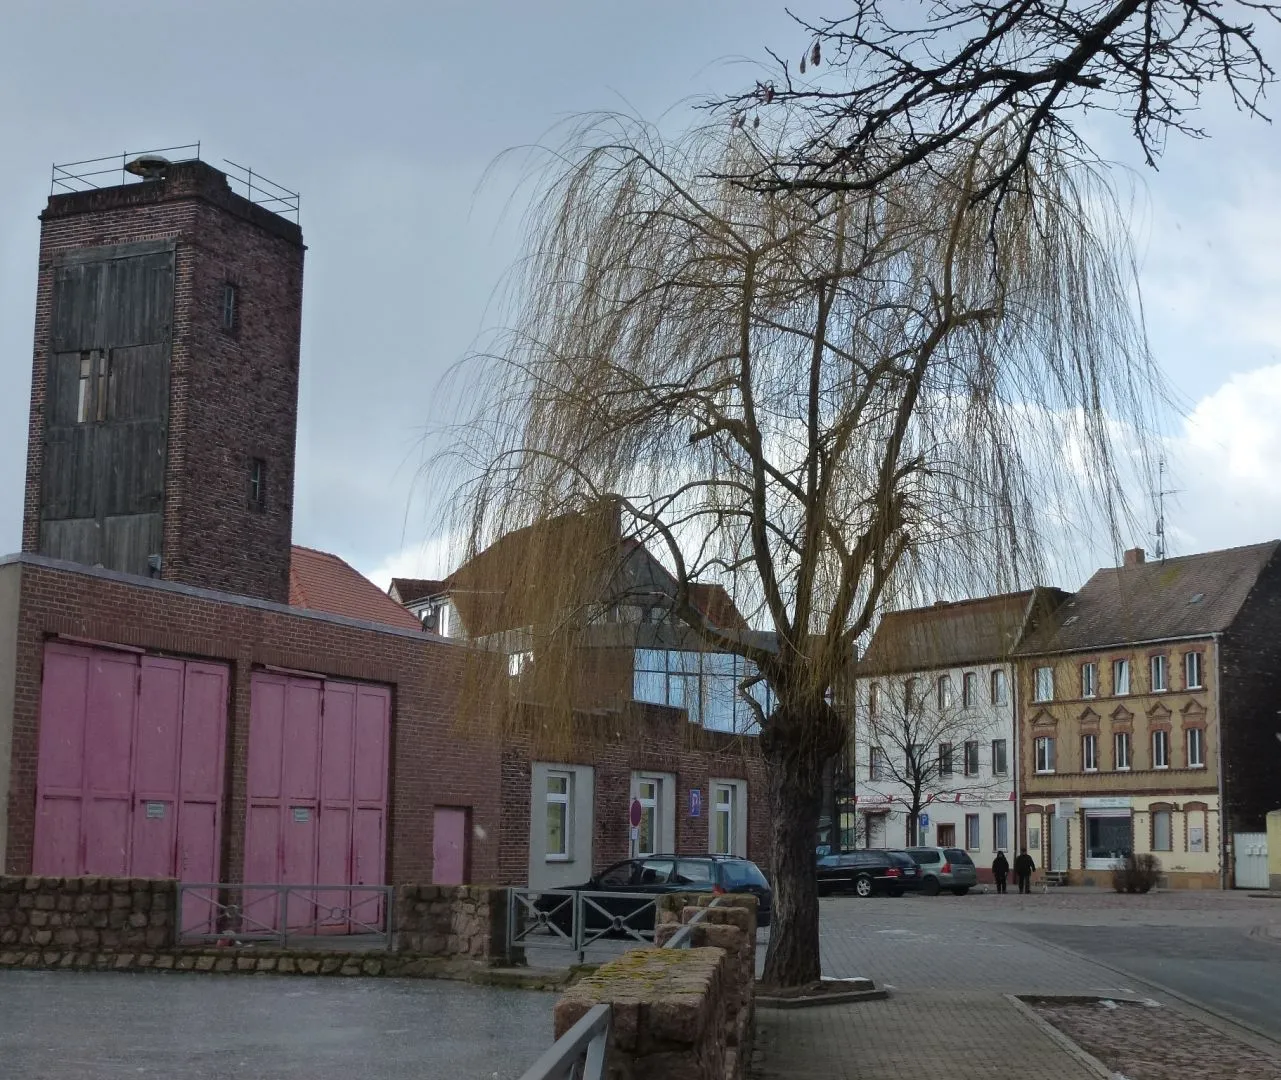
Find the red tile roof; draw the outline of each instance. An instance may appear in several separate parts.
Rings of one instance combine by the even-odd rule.
[[[294,544],[290,567],[290,605],[367,622],[380,623],[407,630],[422,630],[421,626],[414,616],[346,562],[334,555]]]

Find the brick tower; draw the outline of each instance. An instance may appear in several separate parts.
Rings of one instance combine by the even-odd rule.
[[[42,216],[23,542],[24,552],[282,602],[288,601],[304,245],[298,224],[233,191],[227,175],[203,161],[141,157],[127,167],[141,180],[51,196]]]

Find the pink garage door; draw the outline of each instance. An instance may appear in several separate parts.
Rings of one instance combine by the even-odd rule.
[[[262,672],[253,675],[248,763],[248,807],[244,880],[247,884],[342,885],[380,885],[384,883],[390,695],[386,687]],[[290,929],[314,928],[321,932],[350,933],[382,921],[381,897],[356,891],[300,890],[290,895],[288,922]],[[265,927],[279,928],[279,906],[274,895],[246,893],[246,916]],[[330,914],[352,906],[351,914]]]
[[[207,883],[217,879],[228,684],[227,666],[52,642],[45,649],[40,719],[36,819],[33,873],[46,876],[94,875],[176,878]]]

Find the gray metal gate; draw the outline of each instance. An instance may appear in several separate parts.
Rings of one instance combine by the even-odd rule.
[[[1050,853],[1050,870],[1056,873],[1066,873],[1069,869],[1069,850],[1068,831],[1069,821],[1067,817],[1056,814],[1051,818]]]
[[[1236,888],[1268,889],[1269,883],[1267,833],[1235,833],[1233,839],[1235,866],[1234,880]]]

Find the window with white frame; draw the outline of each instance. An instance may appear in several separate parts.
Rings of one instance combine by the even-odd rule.
[[[880,685],[874,682],[869,685],[868,696],[868,707],[869,715],[874,717],[879,714],[880,704]]]
[[[964,743],[964,774],[969,777],[973,777],[979,775],[979,744],[977,740],[969,740]]]
[[[1035,668],[1034,675],[1033,701],[1038,702],[1048,702],[1054,699],[1054,689],[1053,668],[1049,666]]]
[[[1114,770],[1119,771],[1128,771],[1131,767],[1131,738],[1129,733],[1123,731],[1114,733]]]
[[[920,690],[920,679],[914,677],[905,680],[903,688],[905,710],[908,714],[912,713],[919,704],[921,699]]]
[[[952,707],[952,685],[950,676],[946,675],[941,675],[937,681],[937,705],[940,712],[944,712]]]
[[[1047,736],[1035,738],[1035,772],[1040,773],[1053,773],[1055,769],[1055,738]]]
[[[573,774],[565,772],[548,772],[545,798],[546,804],[546,823],[545,856],[548,861],[567,861],[571,858],[572,844],[570,834],[572,819],[571,813]]]
[[[1162,809],[1151,811],[1151,828],[1152,832],[1151,841],[1152,850],[1168,852],[1173,850],[1172,812],[1168,810]]]
[[[1187,768],[1201,768],[1205,766],[1205,734],[1202,728],[1195,727],[1187,729],[1185,736],[1186,740]]]
[[[885,753],[882,747],[870,747],[869,768],[869,780],[880,780],[884,778],[885,772]]]
[[[1152,768],[1157,769],[1164,769],[1169,767],[1169,732],[1163,729],[1159,729],[1152,732]]]
[[[662,786],[662,778],[641,776],[637,781],[637,798],[641,807],[641,817],[636,840],[636,854],[641,857],[654,855],[660,842],[660,821]]]
[[[712,852],[716,854],[733,855],[736,820],[736,791],[733,786],[725,784],[715,784],[713,791],[713,811]]]
[[[1117,696],[1124,696],[1130,694],[1130,662],[1127,658],[1113,661],[1113,693]]]
[[[977,706],[978,691],[977,689],[978,679],[974,672],[966,672],[963,676],[963,684],[962,703],[964,708],[971,709]]]
[[[1097,696],[1098,688],[1098,663],[1090,662],[1081,665],[1080,671],[1081,679],[1081,698],[1093,698]]]
[[[981,847],[981,833],[980,816],[976,814],[966,814],[965,819],[965,835],[966,849],[970,851],[978,851]]]
[[[993,818],[993,837],[994,849],[1003,851],[1009,848],[1009,818],[1007,813],[994,813]]]
[[[993,705],[1007,705],[1009,700],[1008,689],[1008,682],[1004,670],[993,670],[991,677],[991,699]]]
[[[953,773],[953,745],[950,743],[940,743],[938,749],[938,772],[940,777],[950,777]]]
[[[518,678],[533,660],[533,653],[530,651],[511,652],[508,656],[508,675],[512,678]]]
[[[1082,763],[1083,771],[1089,772],[1098,771],[1098,735],[1090,733],[1082,736]]]
[[[1152,655],[1150,659],[1150,688],[1152,692],[1164,692],[1168,690],[1168,658],[1164,655]]]
[[[994,739],[991,744],[992,760],[992,770],[994,775],[1006,775],[1008,771],[1008,758],[1007,739]]]
[[[1198,689],[1203,688],[1203,654],[1197,650],[1185,654],[1184,660],[1185,672],[1185,688],[1190,689]]]

